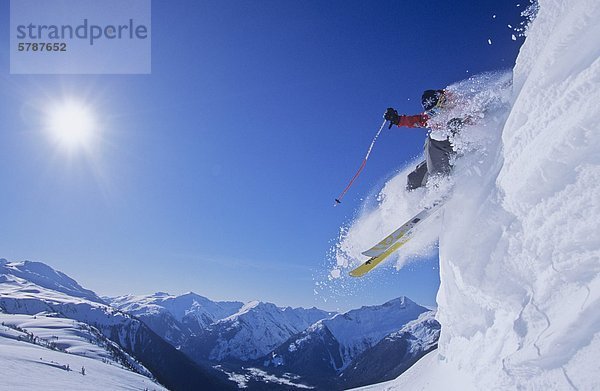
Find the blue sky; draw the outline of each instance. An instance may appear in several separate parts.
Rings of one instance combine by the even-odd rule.
[[[327,269],[327,254],[340,229],[357,212],[364,197],[421,152],[424,130],[397,130],[383,132],[366,168],[340,207],[333,208],[333,201],[356,170],[387,107],[394,106],[401,112],[414,113],[420,111],[419,98],[423,89],[443,87],[477,72],[511,68],[523,39],[511,40],[512,31],[507,25],[517,26],[526,2],[471,1],[467,2],[428,1],[207,1],[152,2],[152,75],[33,76],[9,74],[8,2],[0,2],[2,50],[0,88],[0,170],[3,222],[0,226],[0,257],[43,261],[73,276],[83,285],[103,295],[165,291],[176,293],[194,291],[212,299],[263,300],[283,305],[319,306],[328,309],[345,309],[382,302],[404,294],[425,305],[433,305],[439,282],[436,259],[424,260],[397,273],[388,267],[363,280],[350,282],[327,297],[313,294],[314,284]],[[39,128],[41,107],[70,95],[90,104],[101,124],[101,139],[90,154],[68,154],[55,148]]]

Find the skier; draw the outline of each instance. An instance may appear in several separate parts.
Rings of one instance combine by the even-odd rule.
[[[395,109],[389,107],[384,115],[384,119],[390,121],[390,127],[395,124],[399,127],[420,128],[430,128],[424,147],[425,153],[425,160],[417,165],[414,171],[409,174],[407,180],[407,189],[412,190],[425,185],[429,177],[436,176],[444,176],[449,174],[452,168],[450,160],[454,152],[450,137],[461,129],[463,125],[470,122],[469,116],[463,119],[459,118],[452,118],[446,122],[436,120],[451,111],[456,105],[452,98],[452,94],[445,90],[426,90],[422,95],[421,101],[424,109],[424,113],[413,115],[399,115]]]

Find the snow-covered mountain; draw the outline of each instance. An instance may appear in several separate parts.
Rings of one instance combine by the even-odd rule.
[[[236,313],[244,304],[240,302],[216,302],[192,292],[178,296],[170,295],[164,292],[159,292],[149,295],[129,295],[110,298],[103,298],[114,307],[124,311],[141,319],[154,331],[176,347],[181,346],[191,336],[201,333],[205,328],[213,323]]]
[[[217,372],[209,368],[204,368],[192,361],[160,337],[141,321],[104,303],[96,294],[82,288],[75,281],[39,262],[9,262],[3,259],[0,263],[0,311],[9,314],[35,315],[43,313],[51,314],[89,325],[100,334],[114,342],[125,352],[133,357],[153,374],[159,382],[171,389],[190,389],[201,384],[207,389],[222,389],[228,387]]]
[[[321,322],[331,333],[340,345],[340,358],[343,365],[335,368],[339,370],[344,369],[356,356],[372,346],[390,333],[396,331],[411,321],[417,319],[419,315],[430,310],[417,304],[406,297],[401,297],[379,306],[369,306],[347,312]]]
[[[442,326],[438,350],[428,355],[393,382],[367,388],[375,390],[437,389],[488,390],[600,390],[600,198],[600,139],[598,130],[600,115],[600,2],[591,0],[539,0],[537,16],[529,27],[513,73],[513,90],[505,122],[484,122],[485,127],[473,127],[472,131],[490,135],[493,141],[457,159],[453,176],[454,192],[444,209],[439,241],[441,286],[438,295],[438,319]]]
[[[279,307],[271,303],[255,301],[246,304],[236,313],[218,321],[208,327],[200,334],[191,338],[186,346],[181,349],[197,360],[208,359],[213,361],[238,360],[247,361],[261,357],[270,352],[292,336],[304,330],[319,320],[329,317],[334,314],[315,308],[307,309],[301,308]]]
[[[310,309],[283,307],[257,301],[244,304],[237,302],[214,302],[204,297],[191,293],[175,297],[161,291],[151,295],[131,295],[105,299],[117,307],[142,319],[157,332],[195,360],[215,362],[230,377],[249,387],[264,387],[267,380],[274,384],[289,385],[295,381],[330,389],[365,384],[379,376],[388,379],[398,375],[424,354],[435,348],[439,332],[439,325],[433,318],[432,312],[416,304],[404,296],[379,306],[365,307],[342,314],[331,313],[315,308]],[[382,354],[392,359],[384,363],[371,359]],[[194,322],[194,329],[189,328],[186,318]],[[292,372],[295,378],[288,379]]]
[[[186,317],[196,322],[196,327],[204,328],[218,320],[222,319],[234,314],[241,309],[244,304],[241,302],[230,302],[226,301],[216,302],[192,292],[178,296],[170,295],[164,292],[157,292],[150,295],[129,295],[116,297],[110,299],[110,303],[117,308],[121,309],[133,315],[140,316],[148,315],[154,313],[166,311],[170,313],[180,322],[185,323]]]
[[[394,379],[409,368],[422,357],[436,348],[439,337],[441,326],[435,318],[435,311],[430,311],[422,314],[415,320],[408,323],[398,331],[392,333],[356,357],[352,362],[339,376],[341,383],[346,387],[353,387],[381,382]]]
[[[347,368],[353,360],[391,334],[400,330],[422,314],[430,312],[427,308],[418,305],[406,297],[402,297],[378,306],[367,306],[328,318],[319,321],[300,333],[293,336],[263,359],[265,366],[278,368],[279,371],[288,371],[302,375],[317,384],[328,379],[330,388],[334,383],[340,372]]]
[[[27,261],[23,262],[10,262],[5,259],[0,259],[0,283],[7,279],[9,275],[16,277],[52,291],[56,291],[72,297],[82,298],[93,302],[104,303],[95,293],[82,287],[74,280],[63,273],[55,270],[44,263]]]
[[[308,309],[285,307],[279,307],[273,304],[254,301],[244,304],[240,302],[215,302],[194,293],[175,296],[162,292],[149,295],[130,295],[106,299],[114,306],[141,319],[166,340],[200,362],[207,360],[218,362],[239,360],[246,361],[254,359],[269,352],[291,336],[305,329],[317,321],[334,314],[315,308]]]

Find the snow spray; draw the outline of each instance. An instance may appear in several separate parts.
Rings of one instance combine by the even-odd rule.
[[[346,187],[335,200],[334,206],[337,206],[337,204],[340,204],[347,191],[348,191],[363,169],[364,168],[373,148],[376,141],[384,127],[387,121],[385,119],[377,132],[374,137],[362,162],[358,170],[352,178]]]

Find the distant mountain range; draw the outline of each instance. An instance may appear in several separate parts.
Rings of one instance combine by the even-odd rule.
[[[312,383],[325,386],[329,388],[350,387],[378,382],[381,378],[396,377],[423,355],[433,348],[439,336],[439,325],[433,318],[433,312],[417,304],[404,296],[379,306],[364,307],[318,321],[302,332],[295,335],[264,358],[264,366],[277,368],[277,372],[285,371],[297,373]],[[388,350],[392,340],[407,344],[414,339],[421,341],[422,350],[415,346],[413,350],[417,358],[400,371],[394,370],[382,371],[378,368],[382,365],[381,358],[396,364],[407,364],[413,357],[399,355],[400,351],[385,357],[377,357],[379,351]],[[432,326],[426,320],[432,320],[437,324],[437,331],[429,332]],[[429,338],[421,340],[421,336],[434,338]]]
[[[201,333],[204,329],[221,319],[225,318],[236,313],[244,304],[240,302],[215,302],[191,292],[180,296],[173,296],[163,292],[158,292],[150,295],[129,295],[112,298],[104,297],[112,306],[137,317],[146,323],[156,332],[173,345],[179,347],[191,336]]]
[[[379,306],[364,307],[341,314],[317,309],[282,307],[262,302],[216,302],[194,293],[175,296],[160,292],[149,295],[131,295],[116,297],[100,297],[63,273],[39,262],[10,262],[0,259],[0,311],[8,314],[49,315],[63,317],[88,325],[121,349],[124,355],[131,355],[144,373],[172,390],[207,389],[231,389],[244,386],[250,389],[281,389],[314,388],[331,390],[353,387],[386,380],[396,377],[424,355],[436,347],[440,329],[433,312],[403,296]]]
[[[213,368],[196,363],[163,339],[142,321],[109,305],[94,293],[81,287],[76,281],[40,262],[10,262],[0,258],[0,310],[5,313],[34,315],[43,314],[63,317],[87,324],[118,345],[122,350],[130,355],[151,372],[154,377],[167,388],[175,390],[192,389],[200,384],[207,389],[222,389],[233,388]]]

